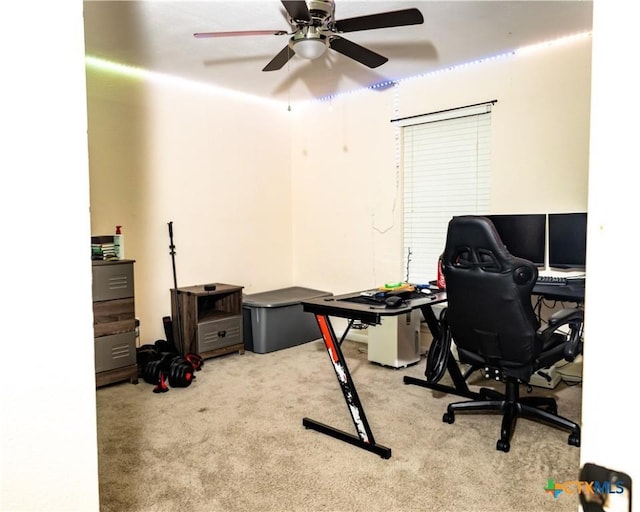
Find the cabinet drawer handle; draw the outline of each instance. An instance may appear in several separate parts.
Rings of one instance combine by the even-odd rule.
[[[226,336],[226,331],[222,330],[224,331],[219,331],[218,333],[218,337],[223,338]]]

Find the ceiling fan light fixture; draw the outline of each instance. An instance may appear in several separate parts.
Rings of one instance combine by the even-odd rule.
[[[303,58],[311,60],[318,58],[325,53],[327,46],[323,39],[301,39],[293,42],[295,54]]]
[[[322,32],[322,28],[315,26],[307,26],[302,30],[295,34],[291,39],[289,44],[292,50],[293,49],[295,54],[305,59],[312,60],[317,58],[324,54],[327,48],[328,39]]]

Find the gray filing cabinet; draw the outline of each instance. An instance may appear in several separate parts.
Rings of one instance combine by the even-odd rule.
[[[101,386],[124,380],[137,384],[138,378],[138,369],[136,357],[135,313],[133,260],[119,260],[115,261],[92,261],[94,334],[96,386]]]

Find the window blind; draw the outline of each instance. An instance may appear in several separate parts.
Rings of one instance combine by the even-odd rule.
[[[436,279],[438,259],[444,248],[448,223],[453,216],[468,214],[484,214],[490,212],[490,163],[491,103],[479,105],[405,119],[396,121],[402,126],[404,221],[403,234],[407,282],[419,284]]]

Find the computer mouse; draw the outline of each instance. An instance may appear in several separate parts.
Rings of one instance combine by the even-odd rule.
[[[403,303],[403,298],[397,295],[391,295],[385,299],[385,304],[387,308],[396,308],[400,307]]]

